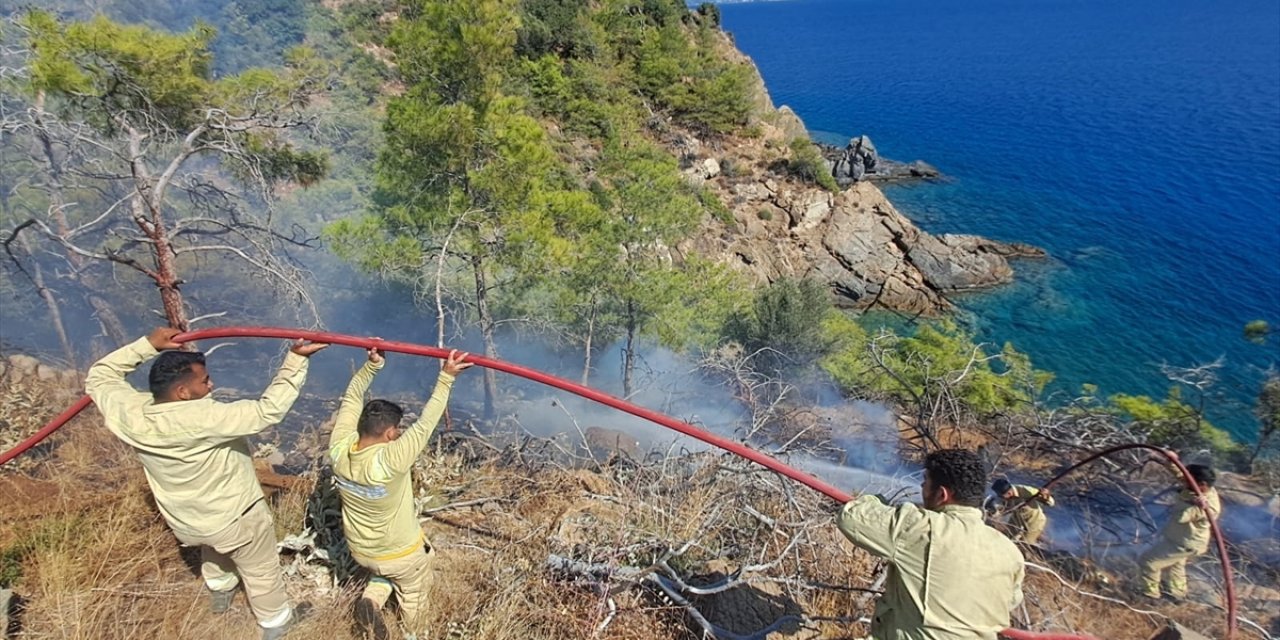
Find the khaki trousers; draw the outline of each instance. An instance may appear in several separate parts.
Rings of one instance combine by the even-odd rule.
[[[275,626],[287,619],[291,608],[278,557],[272,514],[265,500],[259,500],[226,528],[212,535],[204,536],[176,535],[184,545],[201,547],[202,562],[201,573],[208,588],[215,591],[225,591],[235,588],[238,583],[243,582],[249,604],[260,625],[267,627]]]
[[[353,555],[356,561],[374,574],[361,596],[370,599],[379,609],[385,606],[393,591],[400,605],[402,624],[411,631],[417,631],[427,604],[427,594],[431,581],[431,569],[435,556],[434,551],[423,547],[419,547],[407,556],[390,560],[372,560]]]
[[[1142,586],[1145,594],[1158,599],[1161,594],[1161,581],[1163,575],[1169,595],[1181,598],[1187,595],[1186,562],[1201,553],[1166,540],[1162,540],[1142,554],[1140,561]]]
[[[1015,540],[1021,541],[1031,545],[1037,544],[1047,525],[1047,517],[1042,513],[1036,513],[1024,519],[1021,514],[1015,514],[1012,519],[1012,523],[1016,528],[1017,532],[1013,538]]]

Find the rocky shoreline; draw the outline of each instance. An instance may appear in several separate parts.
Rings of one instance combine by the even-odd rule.
[[[666,142],[681,160],[686,180],[698,188],[712,191],[733,216],[733,225],[723,220],[707,220],[704,231],[676,246],[677,253],[693,253],[717,259],[759,285],[787,277],[815,278],[831,287],[838,306],[856,309],[878,308],[914,315],[936,316],[955,309],[948,295],[1011,283],[1014,272],[1009,260],[1046,257],[1046,252],[1038,247],[962,234],[929,234],[899,212],[875,184],[898,174],[885,170],[884,160],[877,157],[874,180],[865,172],[868,144],[856,145],[864,171],[859,181],[848,180],[836,193],[767,168],[774,165],[780,140],[786,140],[791,131],[803,131],[803,124],[784,108],[776,112],[787,117],[759,138],[733,138],[708,141],[683,131]]]

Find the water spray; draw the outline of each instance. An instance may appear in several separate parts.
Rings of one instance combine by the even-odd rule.
[[[804,473],[746,445],[718,436],[679,420],[583,385],[530,368],[482,356],[469,355],[466,361],[560,389],[625,412],[673,430],[759,464],[770,470],[797,481],[840,503],[849,502],[852,496],[810,474]],[[271,338],[300,340],[446,359],[450,349],[334,333],[271,327],[225,327],[184,332],[173,338],[181,343],[205,339],[230,338]],[[88,396],[84,396],[27,439],[0,455],[0,465],[4,465],[41,442],[93,403]],[[1227,595],[1227,640],[1234,639],[1236,605],[1230,567],[1224,541],[1215,521],[1210,516],[1210,523],[1222,563]],[[1135,444],[1116,447],[1097,453],[1070,467],[1044,485],[1048,487],[1075,469],[1107,455],[1126,449],[1147,448],[1162,454],[1176,466],[1203,502],[1203,497],[1188,471],[1172,453],[1151,445]],[[1096,640],[1088,636],[1053,633],[1039,633],[1013,629],[1000,632],[1002,636],[1011,640]]]

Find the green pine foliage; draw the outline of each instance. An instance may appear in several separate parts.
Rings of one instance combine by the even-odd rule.
[[[918,403],[920,399],[945,396],[955,398],[975,417],[989,416],[1004,410],[1024,410],[1052,378],[1048,373],[1033,369],[1028,358],[1007,344],[997,353],[976,342],[970,334],[951,321],[943,320],[920,325],[912,335],[902,336],[884,329],[875,339],[876,350],[870,348],[872,339],[850,322],[834,320],[824,326],[838,346],[821,359],[820,364],[845,391],[853,395],[892,398],[906,404]]]
[[[1180,389],[1176,387],[1171,389],[1164,400],[1157,401],[1145,395],[1114,394],[1108,400],[1105,408],[1124,421],[1127,429],[1150,443],[1177,449],[1209,449],[1222,462],[1238,463],[1245,452],[1241,445],[1233,440],[1230,434],[1207,421],[1201,413],[1182,399]]]
[[[834,333],[839,329],[829,325],[842,316],[832,307],[828,287],[814,280],[785,278],[774,282],[757,292],[751,306],[736,313],[728,319],[725,328],[726,336],[740,344],[763,365],[770,368],[792,368],[796,365],[808,366],[812,359],[829,351],[838,338]]]
[[[791,156],[786,165],[788,172],[804,181],[816,184],[832,192],[838,192],[839,188],[834,178],[828,169],[822,156],[815,145],[809,140],[805,138],[794,138],[790,144]]]

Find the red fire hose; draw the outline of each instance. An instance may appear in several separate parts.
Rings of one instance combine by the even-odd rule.
[[[788,466],[769,456],[741,444],[710,433],[681,421],[574,382],[529,368],[481,356],[469,355],[468,361],[480,366],[507,373],[564,390],[650,421],[757,463],[775,472],[799,482],[841,503],[851,500],[851,496],[813,476]],[[375,347],[379,350],[446,359],[450,350],[442,348],[333,333],[270,327],[226,327],[185,332],[175,337],[177,342],[236,337],[297,339],[369,349]],[[7,463],[42,441],[88,406],[92,400],[86,395],[55,418],[35,434],[12,449],[0,455],[0,465]],[[1223,563],[1228,599],[1228,640],[1235,635],[1235,602],[1226,550],[1218,528],[1210,518]],[[1046,488],[1071,471],[1098,458],[1123,449],[1141,447],[1154,449],[1170,458],[1195,488],[1185,467],[1172,454],[1149,445],[1126,445],[1101,452],[1073,466],[1045,484]],[[1089,636],[1041,633],[1010,629],[1002,632],[1001,636],[1014,640],[1090,640]]]

